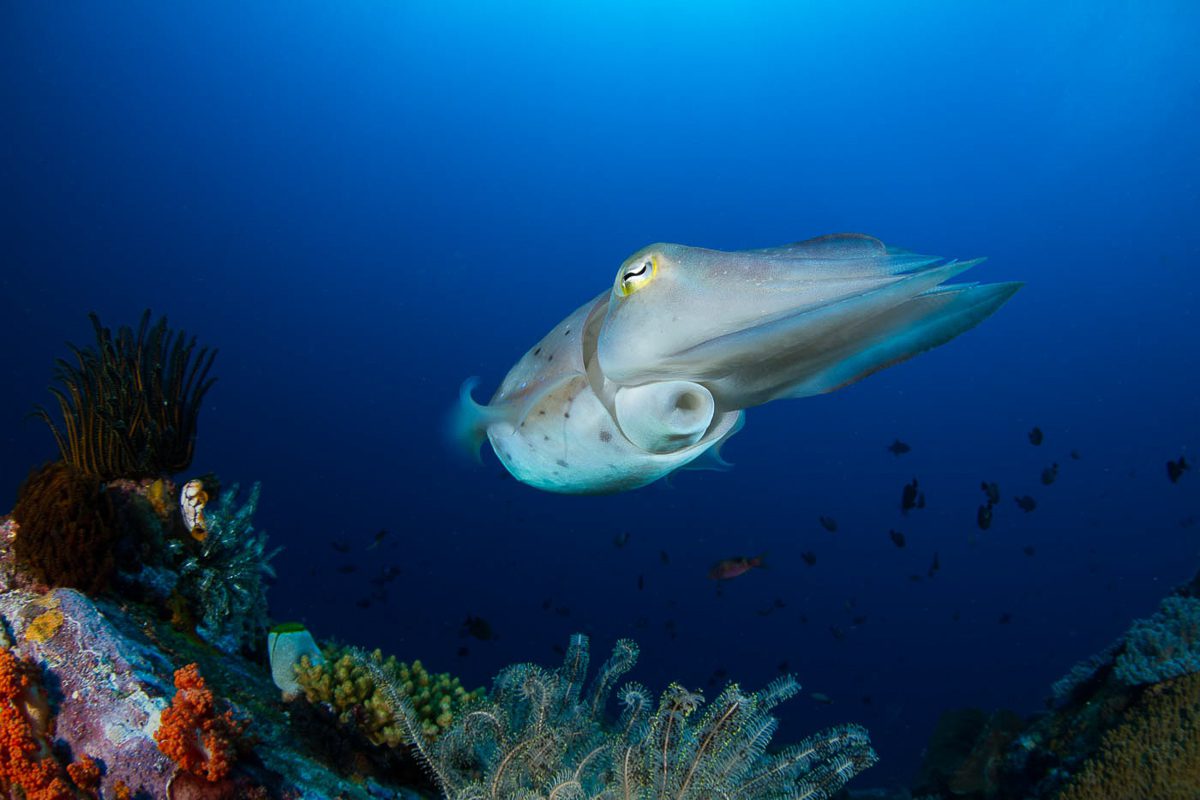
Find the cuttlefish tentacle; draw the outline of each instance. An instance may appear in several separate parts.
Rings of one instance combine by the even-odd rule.
[[[476,451],[485,436],[506,468],[521,481],[547,490],[576,493],[614,492],[642,486],[683,467],[726,468],[718,449],[741,428],[745,408],[775,399],[826,393],[943,343],[979,323],[1011,297],[1021,284],[945,284],[980,260],[958,262],[887,247],[880,240],[858,234],[838,234],[782,246],[729,253],[670,244],[650,245],[623,262],[611,289],[574,311],[516,363],[486,407],[471,399],[472,382],[465,383],[455,422],[456,437]]]

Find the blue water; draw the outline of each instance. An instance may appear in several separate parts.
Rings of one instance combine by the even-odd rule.
[[[90,341],[89,309],[109,325],[132,324],[147,305],[219,351],[191,471],[264,484],[259,524],[283,550],[269,601],[275,619],[303,619],[315,633],[390,651],[480,684],[512,660],[554,661],[571,631],[589,632],[598,650],[624,635],[642,644],[638,681],[719,689],[718,669],[752,688],[767,682],[785,660],[807,691],[783,710],[782,741],[843,720],[867,725],[883,761],[855,785],[908,780],[939,712],[961,704],[1037,711],[1053,679],[1109,641],[1200,565],[1200,527],[1179,524],[1200,511],[1200,473],[1166,480],[1167,458],[1200,459],[1196,266],[1200,259],[1200,7],[1191,2],[632,4],[5,4],[0,10],[0,355],[0,507],[9,508],[28,467],[56,456],[51,436],[27,411],[50,400],[53,360]],[[738,466],[729,474],[693,473],[624,496],[548,496],[510,480],[489,451],[478,468],[449,452],[439,428],[463,378],[479,374],[486,398],[518,357],[566,314],[608,286],[624,257],[654,240],[728,249],[766,246],[845,229],[870,233],[898,246],[952,257],[990,256],[972,278],[1028,282],[993,318],[944,347],[831,395],[755,408],[724,454]],[[717,588],[705,575],[719,558],[767,551],[769,565]],[[986,534],[974,523],[982,479],[999,482],[1004,497]],[[361,609],[376,570],[391,563],[403,570],[382,601]],[[900,490],[916,476],[928,508],[900,516]],[[484,616],[497,635],[489,642],[461,636],[467,615]],[[1028,492],[1039,506],[1027,515],[1011,499]],[[898,436],[913,448],[898,458],[884,448]],[[1062,466],[1054,486],[1038,479],[1052,461]],[[1034,424],[1046,432],[1040,448],[1025,437]],[[380,548],[365,550],[379,528],[390,531]],[[839,520],[833,535],[817,523],[823,513]],[[887,538],[892,527],[907,535],[902,551]]]

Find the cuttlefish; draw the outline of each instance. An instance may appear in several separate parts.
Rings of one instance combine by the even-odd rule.
[[[983,321],[1019,289],[1020,282],[945,284],[981,260],[948,260],[888,247],[875,238],[859,234],[836,234],[777,247],[730,252],[673,244],[651,244],[622,263],[611,288],[570,314],[516,362],[486,406],[473,401],[474,378],[464,383],[452,425],[457,438],[476,452],[486,436],[503,465],[518,480],[544,490],[567,493],[612,493],[644,486],[684,466],[721,466],[720,446],[741,428],[745,409],[781,398],[797,398],[830,392],[943,343]]]

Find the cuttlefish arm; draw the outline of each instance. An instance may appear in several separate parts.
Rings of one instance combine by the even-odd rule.
[[[853,234],[830,236],[780,247],[730,253],[675,245],[654,245],[634,255],[619,272],[599,338],[598,361],[608,380],[626,384],[684,378],[701,382],[711,391],[720,409],[744,408],[779,398],[804,396],[830,391],[945,342],[987,318],[1019,288],[1021,283],[941,285],[980,261],[958,262],[891,249],[871,237]]]

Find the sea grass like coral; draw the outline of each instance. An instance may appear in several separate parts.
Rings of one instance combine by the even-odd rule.
[[[206,640],[227,652],[250,651],[262,645],[267,627],[266,587],[264,579],[276,575],[269,562],[280,550],[266,551],[267,534],[254,530],[253,519],[260,496],[260,484],[255,483],[245,504],[238,508],[235,503],[240,488],[236,483],[221,493],[218,503],[206,507],[207,532],[202,542],[185,543],[192,549],[180,566],[180,591],[201,620],[197,632]]]
[[[390,656],[385,659],[379,649],[369,653],[358,649],[332,646],[323,650],[324,663],[314,665],[306,655],[296,667],[297,680],[309,702],[327,704],[337,716],[340,723],[354,727],[373,743],[394,747],[409,743],[409,733],[398,718],[395,698],[404,698],[415,715],[415,727],[425,739],[432,741],[452,726],[464,710],[480,699],[484,690],[467,691],[457,678],[447,673],[429,673],[419,660],[406,664]]]
[[[151,311],[145,310],[136,333],[125,325],[115,333],[102,326],[96,313],[89,314],[96,337],[94,345],[84,348],[71,346],[75,363],[61,359],[56,362],[56,377],[63,388],[51,388],[61,412],[61,429],[46,409],[39,406],[34,413],[50,427],[64,461],[84,473],[102,479],[156,477],[185,470],[193,458],[197,419],[201,401],[215,380],[207,377],[217,351],[196,347],[195,338],[168,329],[165,316],[151,326]]]
[[[118,534],[112,502],[98,479],[84,474],[65,462],[58,461],[33,470],[20,488],[13,515],[19,526],[13,545],[15,558],[19,566],[39,581],[53,587],[73,587],[89,593],[98,593],[108,588],[115,571],[114,549]]]
[[[731,683],[707,707],[702,696],[674,683],[655,701],[641,684],[627,683],[616,693],[623,709],[615,725],[604,725],[604,709],[617,681],[634,665],[639,651],[633,641],[620,640],[585,692],[584,686],[589,658],[587,636],[573,636],[562,667],[552,671],[530,663],[511,666],[499,674],[486,701],[465,713],[454,727],[432,744],[413,738],[418,751],[449,800],[698,800],[711,798],[824,800],[833,796],[848,780],[877,760],[864,729],[855,725],[837,726],[767,755],[766,749],[779,723],[769,712],[800,688],[791,677],[780,678],[758,693],[746,693]],[[408,701],[397,695],[390,701],[401,709],[404,725],[415,730],[420,722]]]

